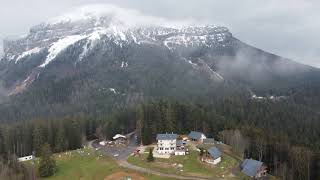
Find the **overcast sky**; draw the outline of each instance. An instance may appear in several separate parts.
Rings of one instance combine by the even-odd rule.
[[[179,20],[190,19],[210,24],[222,25],[227,26],[238,39],[257,47],[276,54],[307,64],[320,67],[320,2],[319,0],[269,0],[265,1],[251,0],[53,0],[0,0],[0,38],[15,37],[27,34],[29,28],[34,25],[83,5],[95,3],[104,3],[113,4],[125,8],[135,9],[145,14]]]

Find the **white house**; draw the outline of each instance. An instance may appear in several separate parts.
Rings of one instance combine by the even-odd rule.
[[[206,139],[206,135],[205,137],[204,133],[201,132],[191,131],[188,136],[188,138],[192,141],[196,141],[200,143],[203,143],[203,140]]]
[[[32,160],[34,159],[34,156],[32,155],[28,156],[18,158],[18,161],[21,162]]]
[[[156,138],[158,142],[157,143],[157,152],[160,154],[174,154],[176,150],[177,144],[177,138],[178,136],[179,135],[171,133],[173,134],[157,134],[157,136]]]

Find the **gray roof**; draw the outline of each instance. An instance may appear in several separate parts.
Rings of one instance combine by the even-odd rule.
[[[215,147],[210,147],[212,148],[208,149],[209,154],[210,154],[213,159],[217,159],[217,158],[221,157],[221,153],[219,149]]]
[[[214,138],[207,138],[203,140],[203,143],[206,144],[214,144],[215,141]]]
[[[247,175],[251,177],[257,176],[256,175],[258,171],[261,167],[263,164],[263,162],[251,159],[245,159],[241,165],[242,171],[240,171]]]
[[[201,132],[191,131],[188,136],[190,139],[196,139],[196,140],[200,139],[203,133]]]
[[[176,143],[177,146],[182,146],[186,144],[186,142],[182,140],[178,140]]]
[[[178,135],[176,134],[157,134],[157,135],[156,139],[159,140],[172,140],[177,139]]]

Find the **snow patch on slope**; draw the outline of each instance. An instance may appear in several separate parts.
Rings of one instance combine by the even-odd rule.
[[[24,52],[16,58],[15,63],[19,63],[17,62],[24,58],[33,54],[39,53],[42,49],[38,47],[36,47],[32,49]]]
[[[58,54],[59,54],[68,47],[73,44],[87,37],[88,36],[78,35],[71,35],[73,36],[68,36],[64,38],[59,40],[51,45],[51,46],[48,51],[49,51],[49,54],[48,54],[46,59],[44,63],[39,66],[39,67],[43,67],[42,68],[48,65],[51,61],[55,59]]]
[[[95,28],[93,32],[87,36],[87,41],[85,45],[83,46],[83,50],[81,54],[79,56],[79,61],[82,61],[83,59],[87,54],[90,50],[92,50],[97,43],[101,38],[102,36],[107,34],[108,32],[109,31],[105,28]]]

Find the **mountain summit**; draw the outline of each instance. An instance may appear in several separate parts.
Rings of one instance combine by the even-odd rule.
[[[11,96],[19,102],[18,98],[29,99],[32,95],[33,101],[44,108],[43,102],[50,105],[57,104],[64,106],[68,104],[81,104],[77,108],[81,109],[90,107],[102,98],[106,100],[100,103],[113,103],[117,101],[127,104],[134,103],[145,98],[168,97],[190,99],[220,94],[241,93],[248,94],[277,95],[283,93],[287,93],[290,88],[298,86],[302,82],[311,81],[320,74],[317,69],[268,53],[246,44],[235,38],[229,30],[225,27],[209,25],[196,25],[185,22],[174,22],[155,17],[145,16],[138,12],[111,6],[99,6],[95,5],[81,8],[33,27],[26,37],[16,40],[4,42],[4,56],[0,62],[0,83],[5,87],[7,96]],[[39,94],[34,96],[35,91]]]

